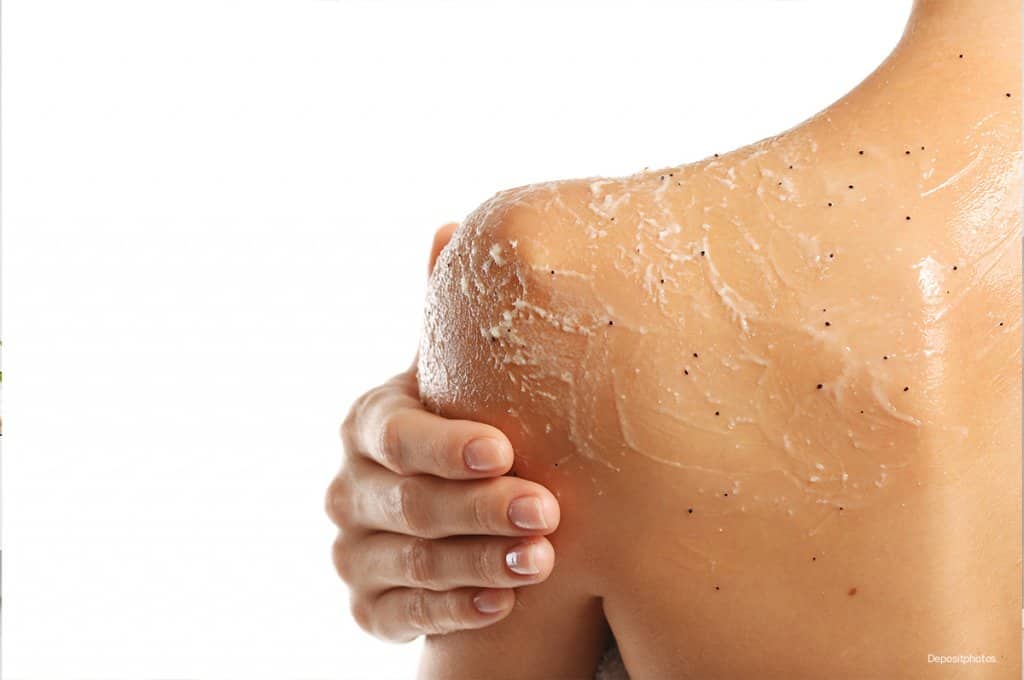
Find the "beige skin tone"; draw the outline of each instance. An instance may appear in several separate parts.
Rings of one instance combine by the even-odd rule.
[[[425,634],[438,634],[487,626],[508,616],[516,600],[513,588],[541,582],[550,574],[554,563],[553,548],[545,536],[553,532],[559,524],[559,505],[551,492],[533,481],[502,476],[512,467],[513,450],[504,434],[492,426],[466,420],[446,419],[425,411],[420,399],[414,366],[356,399],[342,425],[343,465],[328,489],[325,500],[326,512],[339,529],[332,551],[336,571],[349,588],[351,612],[362,629],[387,641],[405,642]],[[534,548],[536,573],[518,574],[506,567],[506,555],[525,541]],[[438,229],[431,252],[430,269],[453,233],[454,223]]]
[[[1021,592],[1020,383],[1021,368],[1020,5],[1012,1],[919,1],[897,50],[863,84],[823,113],[774,138],[693,164],[611,180],[590,179],[530,186],[498,194],[468,218],[438,259],[431,281],[419,365],[420,396],[441,416],[483,421],[504,431],[516,453],[514,474],[552,490],[565,512],[550,539],[559,563],[545,583],[519,591],[516,610],[492,627],[427,638],[420,674],[425,678],[590,678],[613,633],[632,678],[836,678],[1019,677]],[[993,655],[993,664],[929,664],[927,655]]]

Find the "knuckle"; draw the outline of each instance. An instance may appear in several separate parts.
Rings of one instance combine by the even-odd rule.
[[[327,516],[336,524],[340,518],[339,507],[343,498],[343,494],[341,488],[341,483],[338,476],[335,476],[327,487],[324,498],[324,509]]]
[[[350,406],[341,424],[341,433],[343,442],[347,443],[355,440],[359,427],[361,416],[367,409],[368,404],[372,400],[375,390],[371,390],[356,398]]]
[[[337,573],[343,582],[347,584],[352,584],[355,573],[354,566],[354,561],[351,547],[343,537],[339,535],[334,542],[332,552],[333,562]]]
[[[334,524],[340,528],[349,528],[351,524],[351,496],[348,491],[348,485],[346,480],[341,474],[333,479],[328,488],[325,497],[325,512]]]
[[[496,585],[499,577],[500,571],[497,567],[494,550],[490,548],[475,549],[471,555],[471,561],[470,568],[474,576],[481,584],[489,586]]]
[[[400,444],[400,420],[393,414],[389,414],[383,421],[380,427],[378,446],[383,462],[386,466],[399,474],[406,474],[406,467]]]
[[[445,633],[455,632],[453,631],[460,629],[464,610],[463,599],[458,592],[447,592],[444,598],[444,615],[441,620],[436,625]]]
[[[343,442],[349,442],[355,433],[357,418],[362,398],[359,398],[351,405],[342,421],[340,428],[340,432]]]
[[[420,481],[414,478],[408,478],[398,482],[395,491],[397,498],[396,503],[399,523],[412,535],[419,535],[429,527],[429,518],[422,491]]]
[[[487,532],[493,532],[495,524],[491,510],[491,504],[487,495],[482,493],[477,493],[472,496],[470,509],[474,526]]]
[[[430,615],[428,603],[428,592],[420,589],[415,589],[410,591],[409,595],[406,601],[405,614],[409,625],[419,632],[426,633],[434,632],[434,626]]]
[[[370,604],[362,597],[352,597],[350,601],[350,612],[352,617],[360,628],[369,633],[373,634],[373,624]]]
[[[436,561],[432,544],[428,539],[417,538],[410,541],[402,551],[402,573],[411,584],[421,587],[427,587],[435,585],[436,571]]]

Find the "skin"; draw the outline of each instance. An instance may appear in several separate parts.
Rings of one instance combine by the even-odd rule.
[[[427,412],[419,400],[415,365],[355,400],[340,429],[344,453],[343,465],[327,490],[324,508],[339,530],[332,551],[335,568],[350,590],[350,605],[355,620],[366,631],[388,641],[405,642],[427,633],[437,634],[489,625],[510,614],[515,600],[513,588],[546,580],[554,565],[553,548],[545,536],[557,529],[560,507],[551,492],[534,482],[503,476],[512,466],[513,450],[506,436],[493,426],[465,420],[449,420]],[[505,555],[526,545],[531,548],[537,573],[519,574],[508,568]],[[455,229],[454,223],[437,230],[430,257],[430,270]],[[540,509],[541,528],[536,517],[515,512],[513,504],[524,499]],[[476,442],[475,457],[466,456],[467,447]],[[516,519],[526,521],[526,528],[516,525]]]
[[[441,254],[431,278],[418,369],[420,396],[438,415],[485,422],[505,432],[516,453],[512,474],[549,488],[566,511],[550,540],[560,559],[547,581],[519,592],[514,612],[489,628],[426,638],[421,678],[590,678],[613,634],[632,678],[856,677],[861,678],[1007,678],[1020,676],[1021,544],[1021,273],[1020,4],[1003,0],[920,1],[893,55],[852,92],[817,116],[773,138],[696,163],[614,179],[593,178],[520,187],[497,195],[468,217]],[[929,664],[929,655],[992,655],[994,664]]]

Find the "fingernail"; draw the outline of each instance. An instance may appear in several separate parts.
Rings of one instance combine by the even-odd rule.
[[[520,528],[532,530],[548,528],[548,524],[544,516],[543,507],[539,498],[533,497],[521,497],[512,501],[509,506],[508,515],[513,524]]]
[[[532,575],[539,574],[540,570],[535,561],[533,546],[529,544],[521,544],[511,549],[506,555],[506,564],[510,570],[517,574],[528,575]]]
[[[473,598],[474,607],[481,613],[486,614],[491,614],[501,612],[507,608],[505,603],[506,599],[501,591],[497,590],[480,590]]]
[[[468,443],[464,448],[463,455],[466,466],[472,470],[480,472],[495,472],[501,470],[503,466],[501,459],[501,444],[498,440],[491,438],[478,438]]]

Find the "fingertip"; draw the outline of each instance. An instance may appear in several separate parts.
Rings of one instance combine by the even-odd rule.
[[[458,226],[458,223],[447,223],[436,230],[432,242],[431,251],[428,262],[428,273],[433,271],[437,259],[440,253],[450,240],[455,230]]]
[[[483,589],[476,592],[472,597],[473,608],[479,613],[489,618],[493,618],[509,613],[514,605],[515,601],[515,592],[511,589]]]
[[[471,473],[495,476],[504,474],[511,468],[514,458],[511,445],[503,435],[489,433],[472,438],[463,446],[462,457],[465,468]]]
[[[540,538],[537,543],[536,554],[538,566],[540,567],[540,572],[537,577],[537,582],[545,580],[549,577],[554,568],[555,562],[555,552],[554,547],[548,539],[544,538]]]
[[[546,493],[540,494],[541,503],[545,519],[547,524],[547,529],[542,533],[546,534],[554,532],[557,528],[560,522],[560,506],[557,500],[552,493],[545,488]]]
[[[553,533],[558,527],[560,520],[560,510],[558,501],[546,487],[534,481],[525,479],[506,477],[502,485],[502,497],[506,498],[506,513],[508,522],[514,529],[514,535],[530,535],[543,536]]]
[[[459,225],[459,222],[448,222],[438,228],[435,234],[435,239],[443,245],[448,242]]]
[[[530,578],[530,583],[538,583],[546,580],[554,569],[555,561],[555,548],[545,536],[533,536],[515,545],[506,552],[506,565],[512,573]]]

